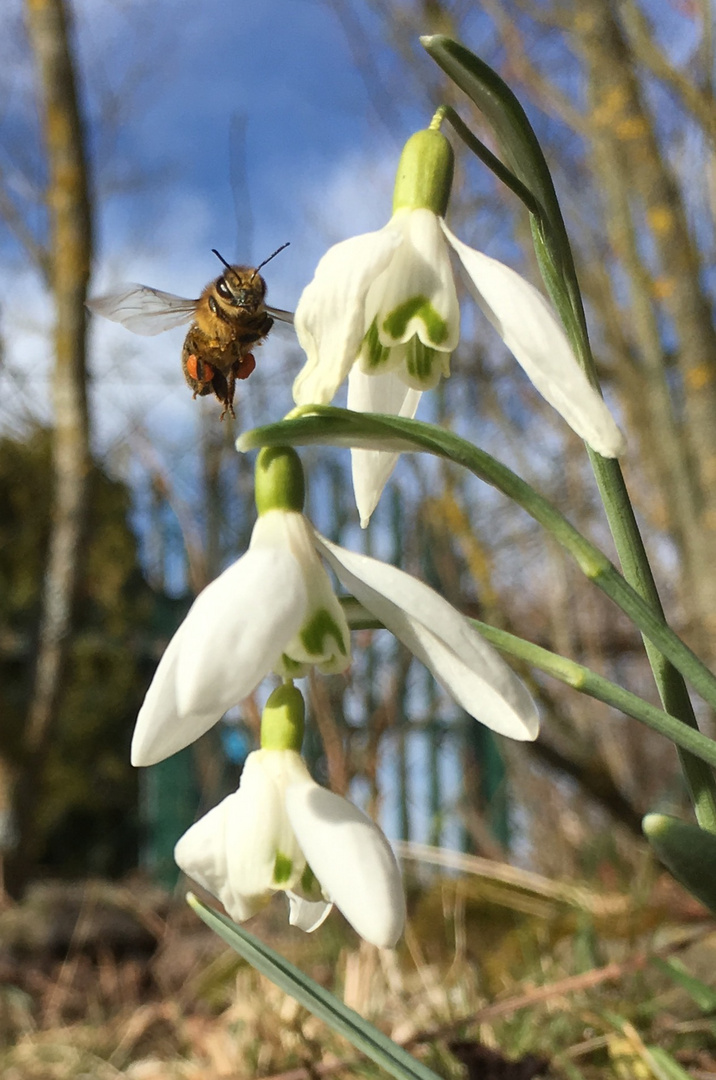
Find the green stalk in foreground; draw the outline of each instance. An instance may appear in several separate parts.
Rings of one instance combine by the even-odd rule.
[[[441,1080],[436,1074],[354,1011],[279,954],[229,919],[205,905],[191,893],[187,893],[187,901],[200,918],[253,967],[324,1022],[397,1080]]]
[[[655,648],[673,664],[712,708],[716,708],[716,676],[666,624],[662,615],[630,585],[599,549],[577,531],[558,510],[509,468],[459,436],[426,423],[378,414],[358,413],[326,406],[307,406],[292,413],[293,418],[247,432],[237,440],[237,449],[242,451],[267,445],[296,445],[317,443],[397,451],[426,451],[461,465],[508,496],[548,530],[575,559],[583,572],[624,611]],[[716,833],[716,784],[711,770],[700,760],[680,750],[700,826]],[[666,709],[696,730],[697,723],[684,685],[683,694],[690,707]],[[677,695],[676,704],[684,704]]]

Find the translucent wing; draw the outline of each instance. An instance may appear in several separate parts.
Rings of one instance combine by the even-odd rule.
[[[266,309],[269,315],[276,320],[293,325],[294,321],[294,313],[280,309],[278,309],[267,306]]]
[[[88,300],[86,306],[94,313],[121,324],[134,333],[150,336],[155,335],[191,321],[195,313],[198,301],[188,299],[135,283],[127,283],[104,295]]]

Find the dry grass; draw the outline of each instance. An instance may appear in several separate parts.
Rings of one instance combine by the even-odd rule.
[[[588,888],[566,891],[496,873],[438,880],[412,896],[410,926],[403,946],[392,954],[359,944],[337,915],[313,938],[285,928],[281,899],[251,928],[447,1078],[466,1075],[449,1046],[457,1039],[497,1050],[495,1057],[524,1062],[514,1077],[618,1078],[659,1076],[650,1047],[664,1048],[696,1077],[716,1077],[716,1026],[712,1012],[649,960],[656,953],[677,956],[688,972],[716,991],[716,936],[703,913],[674,887],[650,892],[648,897],[598,896]],[[0,1076],[5,1080],[235,1080],[257,1077],[312,1080],[319,1076],[366,1077],[384,1074],[357,1060],[351,1048],[227,950],[188,910],[138,886],[118,890],[93,884],[82,888],[48,890],[0,916]],[[511,1076],[508,1066],[489,1071],[483,1061],[473,1078]],[[130,912],[136,932],[113,933],[114,922]],[[544,1073],[529,1072],[530,1054],[551,1063]],[[58,932],[58,911],[64,914],[65,938]]]

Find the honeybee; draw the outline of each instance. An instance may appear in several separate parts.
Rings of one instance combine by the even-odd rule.
[[[258,271],[289,244],[284,244],[256,268],[229,264],[215,248],[211,250],[226,268],[223,274],[205,287],[198,299],[188,299],[138,284],[125,284],[105,295],[88,300],[86,305],[92,312],[123,325],[134,333],[151,336],[191,321],[182,349],[182,367],[186,381],[196,397],[214,393],[223,406],[221,420],[227,413],[233,418],[236,381],[248,378],[257,364],[251,348],[260,344],[268,334],[275,320],[293,324],[293,314],[265,305],[266,283]]]

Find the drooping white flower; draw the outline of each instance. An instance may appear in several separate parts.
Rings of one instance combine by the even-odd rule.
[[[585,375],[552,308],[541,293],[512,269],[459,241],[446,225],[444,217],[452,172],[452,151],[441,132],[432,129],[415,134],[406,144],[396,180],[393,215],[385,228],[338,243],[322,257],[296,308],[295,327],[308,360],[294,382],[293,395],[297,405],[328,404],[348,376],[348,407],[360,411],[374,411],[414,418],[422,391],[434,387],[442,375],[449,375],[449,359],[459,340],[460,316],[450,252],[457,256],[474,299],[541,394],[592,448],[607,458],[623,452],[624,440],[605,403]],[[366,525],[398,457],[390,451],[352,450],[354,487],[362,526]]]
[[[334,903],[363,938],[380,947],[393,947],[402,933],[406,913],[400,873],[391,848],[379,827],[352,803],[315,783],[297,751],[259,750],[250,754],[244,765],[240,787],[198,821],[180,838],[175,849],[175,860],[182,870],[218,898],[235,921],[242,922],[256,913],[277,890],[287,892],[290,923],[308,932],[320,927]],[[321,889],[311,888],[313,876]]]
[[[405,917],[405,904],[400,874],[394,855],[381,829],[352,803],[315,783],[298,751],[303,737],[303,699],[296,687],[284,685],[272,693],[262,714],[262,749],[249,754],[243,768],[240,787],[190,828],[176,844],[175,859],[181,869],[219,899],[238,923],[256,913],[276,890],[286,892],[289,902],[289,921],[307,932],[320,926],[335,903],[362,937],[380,947],[393,947],[402,933]]]
[[[272,670],[281,676],[300,677],[313,664],[326,674],[344,671],[351,661],[349,629],[329,578],[315,550],[313,527],[301,512],[272,509],[260,515],[254,527],[249,550],[200,593],[164,653],[138,716],[132,743],[132,764],[151,765],[190,744],[212,727],[227,710],[249,695]]]
[[[539,722],[536,706],[521,681],[464,616],[430,588],[402,570],[366,556],[355,554],[321,537],[300,510],[269,505],[258,517],[248,552],[208,586],[198,597],[163,655],[138,717],[132,744],[132,764],[152,765],[196,740],[273,671],[287,678],[300,677],[312,663],[325,672],[342,672],[350,662],[349,629],[320,557],[327,560],[341,583],[430,669],[440,684],[469,714],[499,733],[522,741],[536,738]],[[270,451],[280,464],[285,459],[301,468],[294,450]]]

